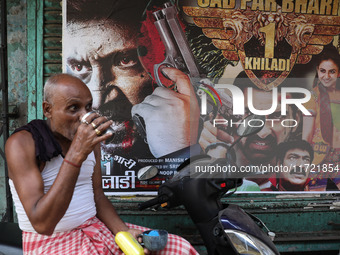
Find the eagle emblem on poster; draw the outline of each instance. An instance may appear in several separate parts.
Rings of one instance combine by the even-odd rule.
[[[183,6],[183,12],[193,18],[194,24],[202,29],[203,34],[212,40],[213,45],[222,51],[223,56],[230,61],[241,61],[243,68],[249,77],[260,89],[269,90],[281,84],[291,71],[295,64],[306,64],[311,60],[312,56],[320,53],[324,46],[332,42],[335,36],[340,33],[339,1],[295,1],[283,1],[281,6],[277,5],[275,1],[211,1],[197,0],[197,6]]]

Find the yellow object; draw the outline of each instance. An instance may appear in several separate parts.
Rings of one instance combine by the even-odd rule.
[[[144,255],[144,251],[142,246],[139,243],[129,232],[121,231],[122,232],[118,232],[115,237],[115,241],[122,251],[127,255]]]

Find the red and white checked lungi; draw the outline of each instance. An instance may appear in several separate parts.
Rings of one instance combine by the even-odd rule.
[[[93,217],[75,229],[64,232],[56,232],[50,236],[38,234],[36,233],[23,231],[23,249],[24,255],[103,255],[112,254],[119,255],[123,254],[114,240],[114,236],[106,226],[98,218]],[[167,244],[164,250],[151,254],[168,255],[178,255],[182,254],[189,255],[195,255],[199,253],[191,246],[189,242],[182,238],[173,234],[169,234]],[[148,230],[148,228],[126,223],[127,227],[144,231]]]

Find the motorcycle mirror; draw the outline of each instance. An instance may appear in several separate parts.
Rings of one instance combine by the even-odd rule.
[[[248,116],[242,120],[242,123],[244,123],[244,126],[243,124],[239,125],[239,126],[236,131],[237,135],[241,137],[250,136],[250,135],[258,133],[264,126],[266,121],[265,116],[259,115],[250,115]]]
[[[158,168],[154,166],[147,166],[142,168],[138,171],[137,176],[138,180],[147,180],[151,179],[157,175],[158,173]]]

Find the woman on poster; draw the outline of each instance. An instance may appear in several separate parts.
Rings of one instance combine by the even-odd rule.
[[[303,117],[303,126],[302,137],[313,145],[315,156],[312,167],[316,175],[310,183],[311,190],[319,191],[330,190],[338,190],[340,187],[340,172],[339,168],[340,158],[340,86],[338,78],[340,77],[340,56],[338,50],[333,46],[326,46],[323,51],[318,57],[316,65],[316,75],[313,86],[312,93],[312,97],[306,105],[306,107],[313,115]]]

